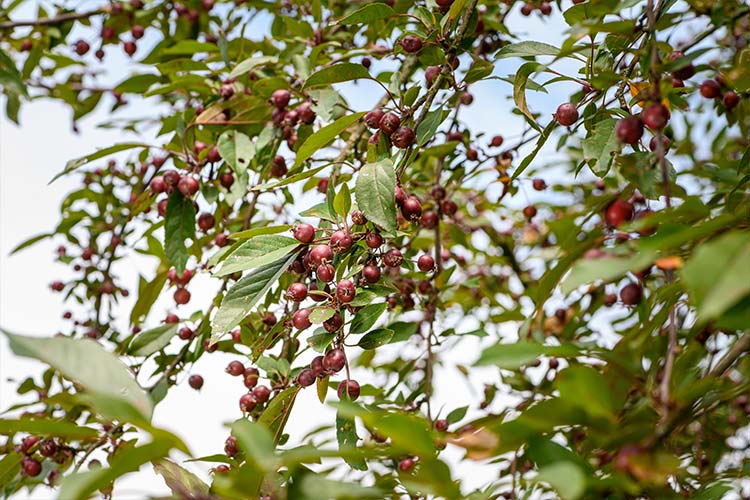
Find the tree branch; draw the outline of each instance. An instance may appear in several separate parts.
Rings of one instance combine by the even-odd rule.
[[[8,30],[20,27],[26,27],[31,26],[35,27],[40,26],[46,26],[55,25],[87,18],[97,15],[106,13],[106,10],[102,9],[98,9],[94,10],[81,12],[74,12],[63,14],[53,17],[43,18],[31,20],[12,21],[0,22],[0,30]]]

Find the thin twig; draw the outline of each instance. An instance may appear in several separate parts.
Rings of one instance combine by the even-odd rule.
[[[0,23],[0,30],[7,30],[19,27],[38,26],[47,26],[60,24],[71,21],[83,19],[97,15],[106,13],[105,9],[98,9],[94,10],[81,12],[72,12],[53,17],[43,18],[30,20],[12,21],[8,21]]]

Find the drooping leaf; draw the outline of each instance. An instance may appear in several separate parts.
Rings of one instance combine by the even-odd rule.
[[[380,226],[389,234],[395,234],[396,228],[396,218],[395,195],[396,180],[392,162],[389,158],[375,163],[369,163],[362,167],[356,180],[355,195],[358,207],[370,221]]]
[[[368,4],[337,21],[335,24],[348,25],[366,23],[390,17],[394,15],[395,11],[385,3],[374,3],[368,3]]]
[[[151,329],[138,333],[129,346],[126,353],[133,356],[148,356],[160,350],[168,345],[177,332],[179,324],[173,323],[171,324],[167,323]]]
[[[74,440],[77,439],[88,439],[98,437],[98,432],[96,429],[63,420],[59,420],[44,418],[22,418],[14,420],[6,419],[0,419],[0,434],[8,435],[8,434],[20,432],[41,436],[60,437]]]
[[[299,246],[299,241],[290,237],[279,235],[260,235],[252,238],[243,243],[226,257],[222,261],[213,272],[214,275],[221,277],[237,272],[250,270],[277,260],[285,256]]]
[[[344,451],[356,448],[358,439],[359,439],[356,430],[356,425],[354,417],[337,412],[336,417],[336,433],[339,450]],[[357,470],[367,470],[367,463],[360,457],[347,457],[345,460],[351,467]]]
[[[355,63],[339,63],[325,68],[311,75],[306,81],[303,88],[307,89],[318,86],[330,85],[336,83],[361,79],[371,79],[372,77],[367,69],[363,65]]]
[[[374,349],[388,343],[393,337],[395,331],[385,328],[381,328],[370,332],[363,336],[358,345],[361,349]]]
[[[330,143],[351,125],[364,116],[365,112],[360,112],[349,115],[347,115],[324,127],[307,138],[298,149],[294,166],[295,169],[320,149],[326,146]]]
[[[617,121],[611,118],[605,118],[595,123],[590,132],[589,136],[582,141],[584,159],[588,162],[589,166],[596,175],[603,176],[607,173],[612,162],[613,157],[613,153],[619,149],[619,144],[616,132],[616,127]]]
[[[91,162],[118,152],[136,148],[149,148],[148,144],[133,142],[122,143],[101,149],[95,152],[80,158],[68,161],[64,169],[50,180],[50,184],[59,178],[66,175],[75,170]]]
[[[232,130],[228,130],[221,134],[217,142],[217,148],[223,160],[232,167],[233,170],[238,174],[247,170],[255,154],[255,148],[249,137],[242,133]]]
[[[537,130],[541,130],[535,118],[528,108],[526,100],[526,85],[529,78],[532,73],[539,71],[545,68],[544,66],[533,62],[529,62],[521,66],[515,76],[513,94],[515,103],[518,108],[528,119],[530,124]]]
[[[196,212],[192,201],[183,196],[179,190],[174,190],[170,195],[168,200],[165,221],[165,241],[164,246],[167,257],[179,274],[182,273],[186,266],[189,256],[186,240],[195,238]]]
[[[540,482],[548,484],[557,491],[563,500],[576,500],[582,496],[586,489],[586,476],[579,466],[571,462],[559,462],[541,467],[539,472],[533,480],[536,483]]]
[[[533,361],[543,355],[561,357],[575,357],[582,354],[578,348],[568,344],[559,346],[553,346],[521,341],[516,343],[502,344],[498,344],[485,349],[482,353],[476,364],[479,365],[492,365],[503,369],[514,370]]]
[[[552,45],[543,42],[529,41],[521,41],[523,42],[514,43],[506,45],[499,50],[494,58],[499,59],[513,57],[551,56],[556,56],[560,53],[560,49]]]
[[[381,303],[371,304],[364,307],[356,313],[350,327],[350,333],[353,334],[363,333],[372,328],[379,318],[387,308],[387,303],[383,302]]]
[[[170,489],[174,495],[181,497],[194,497],[209,494],[209,487],[196,475],[175,463],[166,459],[162,459],[154,462],[154,468],[155,472],[163,477],[166,484]]]
[[[298,393],[300,389],[299,387],[289,387],[275,396],[270,402],[257,422],[266,427],[272,434],[274,443],[278,444]]]

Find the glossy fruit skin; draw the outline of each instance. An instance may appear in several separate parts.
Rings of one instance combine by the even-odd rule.
[[[641,118],[645,126],[653,130],[662,130],[667,124],[669,120],[669,111],[664,105],[657,103],[648,106],[642,111]]]
[[[282,109],[286,107],[289,103],[291,98],[291,94],[288,90],[284,89],[277,89],[272,93],[270,101],[277,109]]]
[[[395,113],[389,112],[383,116],[379,122],[379,127],[385,134],[389,136],[395,132],[401,125],[401,119]]]
[[[243,375],[245,371],[245,367],[242,362],[235,360],[229,363],[226,368],[225,371],[232,376],[237,377]]]
[[[342,253],[347,251],[352,247],[353,241],[351,234],[347,231],[339,230],[334,232],[331,236],[329,243],[334,252],[338,253]]]
[[[163,176],[159,175],[152,178],[149,184],[150,189],[155,193],[158,194],[165,192],[167,189],[166,181],[165,183]]]
[[[82,40],[79,40],[75,43],[74,48],[75,52],[80,56],[84,55],[89,51],[90,47],[90,46],[86,41]]]
[[[261,404],[265,402],[269,399],[270,395],[270,390],[268,387],[260,385],[262,386],[257,386],[252,390],[252,394],[256,401]]]
[[[316,382],[316,377],[313,372],[310,368],[306,368],[301,371],[298,376],[297,379],[298,384],[303,387],[307,387],[312,385]]]
[[[178,335],[181,340],[189,340],[193,338],[194,334],[193,330],[187,327],[183,327],[179,329]]]
[[[259,372],[257,368],[249,367],[244,370],[243,376],[243,383],[246,388],[251,389],[257,385],[259,378]]]
[[[177,186],[178,190],[187,198],[191,198],[199,189],[200,185],[198,180],[191,176],[184,176],[178,181]]]
[[[308,290],[307,286],[303,283],[296,282],[298,283],[293,283],[288,287],[286,296],[290,300],[296,302],[301,302],[306,298],[308,294]]]
[[[317,378],[322,378],[326,373],[326,369],[323,364],[324,356],[317,356],[310,362],[310,368],[313,375]]]
[[[328,264],[321,264],[316,270],[317,278],[324,282],[330,282],[334,279],[335,273],[335,269],[332,265]]]
[[[135,39],[139,39],[143,37],[145,33],[145,29],[143,26],[139,25],[133,25],[131,29],[131,34]]]
[[[250,393],[246,393],[240,397],[239,404],[240,409],[243,413],[247,413],[252,411],[255,407],[257,403],[255,397]]]
[[[433,211],[429,211],[424,213],[421,219],[421,225],[426,229],[433,229],[437,227],[439,223],[439,218],[437,213]]]
[[[635,116],[629,116],[618,121],[616,127],[616,135],[621,143],[630,144],[635,144],[641,139],[644,130],[643,123],[639,117]]]
[[[363,226],[369,221],[367,219],[361,210],[354,210],[351,215],[351,217],[353,224]]]
[[[39,437],[34,435],[30,435],[23,438],[21,444],[20,449],[22,453],[27,454],[31,453],[32,448],[39,442]]]
[[[605,215],[605,221],[608,226],[614,228],[618,227],[623,223],[632,219],[634,214],[634,208],[632,204],[627,201],[620,199],[616,199],[606,208]]]
[[[575,105],[571,103],[562,103],[557,109],[555,115],[559,123],[564,126],[568,126],[573,125],[577,121],[579,117],[579,113]]]
[[[374,109],[366,114],[364,118],[365,123],[368,128],[373,129],[379,129],[381,121],[385,115],[384,111],[380,109]]]
[[[279,178],[283,177],[287,174],[288,168],[287,170],[286,162],[283,156],[277,155],[272,162],[270,172],[271,177]]]
[[[222,187],[229,190],[234,183],[236,181],[232,172],[223,172],[219,177],[219,181]]]
[[[334,373],[338,372],[343,369],[346,364],[346,355],[342,349],[337,348],[331,350],[325,354],[323,361],[323,367],[329,372]]]
[[[369,231],[365,237],[365,242],[368,247],[372,249],[376,249],[380,247],[383,243],[383,239],[381,235],[375,232]]]
[[[526,218],[528,219],[532,219],[537,213],[537,208],[532,205],[528,205],[523,209],[523,213]]]
[[[47,457],[51,457],[56,454],[58,450],[58,446],[53,440],[49,439],[45,439],[39,443],[38,451],[42,456]]]
[[[190,301],[191,295],[187,289],[183,288],[178,288],[175,292],[173,297],[176,303],[180,305],[186,304]]]
[[[311,249],[310,254],[310,259],[315,265],[319,265],[333,260],[333,251],[330,245],[317,245]]]
[[[39,475],[42,471],[42,467],[41,463],[37,460],[33,458],[29,457],[23,457],[22,461],[21,459],[23,473],[27,476],[31,477],[35,477]]]
[[[723,95],[722,103],[726,109],[733,109],[738,105],[740,101],[740,97],[736,92],[732,91],[728,91]]]
[[[362,272],[364,278],[367,283],[375,283],[380,280],[381,274],[381,270],[376,266],[371,264],[364,267]]]
[[[399,462],[398,467],[399,471],[404,472],[409,472],[414,469],[415,463],[414,459],[410,458],[406,458],[404,459],[403,459]]]
[[[537,191],[541,191],[545,190],[547,186],[545,181],[543,179],[539,179],[537,178],[532,180],[533,189]]]
[[[131,56],[134,55],[137,50],[137,47],[135,42],[131,41],[126,41],[123,45],[123,49],[127,55]]]
[[[352,379],[348,379],[341,382],[337,390],[337,394],[340,400],[347,400],[353,401],[357,400],[360,394],[360,386],[358,382]]]
[[[703,97],[707,99],[713,99],[719,97],[721,94],[721,89],[720,85],[716,80],[712,79],[708,79],[703,82],[700,86],[700,92]]]
[[[394,146],[401,149],[405,149],[411,146],[415,143],[416,137],[415,132],[409,127],[402,126],[398,128],[391,134],[390,139]]]
[[[215,224],[215,219],[213,215],[209,213],[203,213],[199,215],[197,222],[198,226],[202,231],[206,232],[213,228]]]
[[[401,207],[401,211],[405,219],[406,219],[412,222],[417,222],[422,215],[422,207],[421,203],[417,197],[411,196],[406,199]]]
[[[312,103],[308,102],[302,102],[296,109],[298,114],[301,122],[308,125],[314,123],[316,118],[316,114],[312,107]]]
[[[194,374],[189,377],[188,382],[191,388],[195,390],[200,390],[202,387],[204,383],[203,377],[200,375]]]
[[[401,41],[401,45],[404,51],[408,53],[414,53],[418,52],[422,49],[423,43],[421,39],[414,36],[409,35],[404,37]]]
[[[225,454],[230,457],[236,456],[238,452],[237,439],[235,436],[229,436],[225,441],[224,450]]]
[[[389,249],[383,257],[383,261],[386,266],[394,268],[401,266],[403,260],[403,256],[401,252],[397,249]]]
[[[333,333],[339,330],[343,326],[343,321],[339,312],[335,312],[334,315],[323,323],[323,326],[326,331],[330,333]]]
[[[312,324],[309,318],[311,311],[308,309],[300,309],[295,312],[292,318],[292,322],[295,328],[299,330],[303,330],[310,327]]]
[[[662,136],[662,143],[664,151],[667,152],[670,148],[671,143],[670,142],[669,138],[663,135]],[[657,150],[657,137],[655,136],[653,137],[652,137],[649,143],[649,148],[652,152]]]
[[[294,238],[303,243],[310,243],[314,240],[315,236],[315,230],[313,226],[309,224],[299,224],[294,230]]]
[[[446,432],[449,426],[449,423],[447,419],[440,419],[435,421],[435,429],[439,431],[440,432]]]
[[[441,209],[442,213],[449,216],[453,216],[457,212],[458,206],[454,201],[450,200],[444,200],[441,204]]]
[[[356,289],[354,283],[350,280],[346,279],[338,282],[336,286],[336,292],[335,290],[336,297],[339,301],[343,303],[347,303],[351,302],[354,298],[356,294]]]
[[[167,191],[170,192],[177,186],[181,178],[181,176],[177,171],[173,170],[168,170],[161,174],[167,186]]]
[[[624,286],[620,291],[620,298],[625,305],[629,306],[633,306],[637,305],[641,302],[643,293],[641,285],[636,283],[631,283]]]
[[[419,269],[423,272],[429,272],[433,270],[435,265],[435,261],[433,257],[427,254],[423,254],[418,258],[417,265]]]
[[[425,77],[427,85],[431,87],[434,81],[438,76],[441,72],[441,66],[430,66],[425,69]]]

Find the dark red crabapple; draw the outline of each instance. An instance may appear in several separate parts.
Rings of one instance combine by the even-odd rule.
[[[50,284],[50,288],[54,291],[59,292],[63,290],[65,286],[63,282],[61,281],[55,281]]]
[[[75,52],[80,56],[82,56],[86,54],[90,49],[90,45],[84,40],[79,40],[75,43],[74,48]]]
[[[191,388],[195,390],[200,390],[204,384],[204,380],[202,376],[197,374],[196,374],[189,376],[188,382]]]
[[[172,313],[167,314],[167,315],[165,319],[165,323],[170,324],[177,323],[179,322],[179,318],[176,314]]]
[[[399,207],[401,207],[406,198],[406,193],[404,189],[400,186],[396,186],[394,189],[394,196],[395,204]]]
[[[296,302],[300,302],[304,300],[307,296],[308,290],[307,286],[303,283],[296,282],[298,283],[293,283],[288,287],[286,297],[290,300]]]
[[[177,186],[178,189],[185,197],[190,198],[198,191],[200,186],[198,180],[194,177],[186,175],[184,176],[178,181]]]
[[[423,254],[418,258],[417,265],[419,269],[423,272],[428,272],[434,270],[435,262],[433,257],[427,254]]]
[[[230,469],[231,468],[227,465],[225,464],[221,464],[210,470],[215,474],[223,474],[227,473]]]
[[[435,429],[439,431],[440,432],[446,432],[449,426],[449,423],[447,419],[440,419],[435,421]]]
[[[128,56],[133,56],[137,50],[137,46],[135,42],[133,41],[126,41],[123,45],[123,49]]]
[[[237,360],[234,360],[229,363],[225,369],[225,372],[231,375],[237,377],[243,375],[245,370],[243,363]]]
[[[544,1],[540,4],[539,9],[541,13],[541,14],[546,16],[550,15],[552,11],[552,7],[550,3],[545,1]]]
[[[22,41],[20,45],[20,51],[23,52],[28,52],[32,50],[33,46],[33,42],[32,40],[27,38]]]
[[[450,131],[446,136],[446,141],[450,142],[453,141],[458,142],[462,142],[463,140],[463,135],[461,132],[457,131]]]
[[[163,177],[159,175],[152,178],[149,184],[150,190],[157,194],[164,193],[167,189],[167,185]]]
[[[668,151],[670,147],[670,139],[663,135],[662,134],[661,139],[664,151]],[[653,136],[650,141],[649,143],[649,147],[651,151],[656,151],[657,147],[657,137]]]
[[[471,148],[466,151],[466,158],[470,161],[476,161],[478,158],[478,151],[475,149]]]
[[[252,390],[252,394],[257,402],[262,404],[268,400],[270,396],[270,389],[265,386],[261,385],[256,387]]]
[[[716,80],[712,79],[708,79],[703,82],[700,86],[700,92],[703,97],[707,99],[713,99],[719,97],[721,93],[721,89],[720,85]]]
[[[316,245],[311,249],[310,254],[310,259],[315,265],[319,265],[325,262],[330,262],[333,258],[333,252],[332,248],[328,245]]]
[[[219,90],[219,94],[223,99],[227,99],[231,98],[234,94],[235,90],[233,85],[224,83],[226,84],[222,84]],[[208,160],[211,161],[215,161],[213,160]]]
[[[321,264],[316,270],[316,274],[318,279],[324,282],[331,282],[334,278],[335,272],[335,268],[330,264]]]
[[[312,385],[315,383],[316,377],[313,372],[310,368],[306,368],[301,371],[298,376],[297,379],[298,384],[303,387],[307,387]]]
[[[457,211],[458,207],[456,203],[451,200],[444,200],[441,204],[441,209],[442,213],[449,216],[454,216]]]
[[[527,17],[531,15],[534,9],[533,5],[526,3],[521,7],[520,12],[523,16],[527,16]]]
[[[294,238],[303,243],[310,243],[314,240],[315,236],[315,230],[312,225],[303,223],[297,226],[294,230]]]
[[[631,220],[634,214],[634,208],[632,204],[627,201],[620,199],[616,199],[605,209],[605,221],[607,225],[614,228],[618,227],[623,223]]]
[[[341,382],[337,390],[337,394],[340,400],[345,400],[347,399],[352,401],[357,400],[360,394],[360,386],[358,382],[352,379],[348,379]]]
[[[641,119],[646,127],[653,130],[661,130],[665,127],[669,120],[669,110],[663,105],[659,103],[655,103],[646,107],[641,114]]]
[[[425,76],[426,82],[428,86],[432,86],[434,81],[438,76],[441,72],[441,66],[430,66],[425,69]]]
[[[255,407],[257,403],[256,398],[250,393],[246,393],[241,396],[239,400],[239,405],[240,409],[243,413],[247,413],[252,411]]]
[[[367,283],[375,283],[379,280],[381,276],[381,272],[379,268],[373,264],[369,264],[363,268],[363,277]]]
[[[423,43],[421,39],[417,37],[411,35],[407,35],[402,39],[400,43],[404,51],[408,53],[414,53],[418,52],[422,49]]]
[[[323,327],[327,332],[331,333],[335,332],[339,330],[343,324],[342,318],[339,312],[335,312],[334,315],[323,323]]]
[[[134,39],[139,39],[143,37],[145,33],[145,29],[143,26],[139,25],[133,25],[131,28],[131,35],[132,35]]]
[[[213,162],[217,162],[221,161],[222,158],[217,147],[218,146],[214,146],[210,148],[206,157],[206,160],[213,163]]]
[[[288,90],[284,89],[278,89],[272,93],[270,101],[276,108],[281,109],[286,107],[290,103],[291,94]]]
[[[403,256],[401,252],[397,249],[389,249],[383,257],[383,261],[386,266],[394,268],[401,266],[403,260]]]
[[[372,249],[377,249],[382,245],[383,241],[382,236],[378,233],[371,231],[366,234],[365,238],[365,242],[368,247]]]
[[[232,457],[236,456],[238,452],[237,439],[235,436],[230,436],[226,439],[224,447],[224,451],[227,456]]]
[[[412,222],[415,222],[419,220],[422,214],[422,207],[421,203],[418,198],[411,196],[406,199],[401,207],[401,211],[405,219],[406,219]]]
[[[372,63],[371,59],[368,57],[363,57],[361,61],[362,66],[369,69]]]
[[[409,127],[402,126],[397,129],[391,134],[390,139],[394,146],[401,149],[405,149],[409,147],[415,143],[416,137],[414,130]]]
[[[618,121],[616,127],[616,134],[620,142],[631,145],[637,143],[641,138],[643,134],[643,123],[639,117],[635,116],[629,116]]]
[[[632,306],[638,305],[642,299],[642,289],[640,284],[635,283],[631,283],[624,286],[620,291],[620,298],[625,305]]]
[[[206,232],[213,228],[215,224],[215,219],[213,215],[209,213],[203,213],[199,214],[197,222],[198,226],[202,231]]]
[[[686,64],[688,65],[683,65],[681,68],[677,69],[672,72],[673,77],[683,81],[688,79],[695,75],[695,66],[691,63]],[[683,52],[679,51],[673,51],[669,57],[670,61],[675,61],[685,56],[684,55]]]
[[[545,181],[543,179],[539,179],[537,178],[532,180],[533,189],[537,191],[541,191],[545,190],[547,186]]]
[[[226,246],[230,243],[228,234],[223,233],[219,233],[214,239],[214,243],[215,243],[217,247],[222,248]]]
[[[21,442],[20,451],[25,454],[30,454],[32,449],[39,441],[39,437],[34,435],[30,435],[23,438]]]
[[[740,101],[740,97],[736,92],[732,91],[728,91],[723,95],[722,103],[726,109],[730,109],[730,110],[734,108],[738,105]]]
[[[364,118],[365,123],[368,128],[372,129],[376,129],[380,128],[380,123],[383,118],[385,114],[381,109],[376,109],[367,113]]]
[[[189,340],[193,338],[194,334],[193,330],[188,327],[183,327],[178,331],[178,335],[181,340]]]
[[[353,239],[348,231],[339,230],[334,232],[331,236],[330,241],[330,247],[337,253],[342,253],[348,251],[351,247],[353,243]]]
[[[398,467],[399,471],[404,472],[408,472],[412,471],[415,465],[415,463],[414,459],[410,458],[404,458],[399,462]]]
[[[503,144],[504,140],[503,136],[499,135],[494,135],[496,136],[493,136],[489,144],[493,147],[499,147]]]
[[[395,113],[389,112],[382,117],[379,123],[379,127],[385,134],[389,136],[395,132],[401,125],[401,119]]]
[[[528,219],[532,219],[537,213],[537,209],[533,205],[529,205],[524,208],[523,211],[524,216]]]
[[[38,450],[41,455],[45,457],[51,457],[57,453],[58,449],[57,444],[53,440],[49,439],[45,439],[39,443],[39,447]]]
[[[178,288],[174,294],[174,299],[176,304],[181,305],[187,304],[190,300],[191,296],[190,292],[184,288]]]
[[[351,217],[353,224],[362,226],[366,224],[368,221],[362,211],[358,210],[354,210],[351,215]]]
[[[35,477],[39,475],[42,471],[42,467],[41,463],[37,460],[33,458],[29,457],[25,457],[21,460],[23,473],[27,476],[31,477]]]
[[[343,369],[346,363],[346,356],[343,350],[338,348],[335,348],[326,353],[323,360],[323,365],[325,369],[329,372],[334,373],[338,372]]]
[[[336,297],[340,302],[345,303],[349,303],[354,299],[356,292],[355,286],[353,282],[349,279],[345,279],[338,282],[336,286]]]
[[[222,187],[226,189],[230,189],[233,184],[235,180],[234,176],[232,172],[223,172],[219,177],[219,181]]]
[[[296,108],[300,121],[305,124],[310,124],[314,123],[316,117],[316,113],[312,108],[312,103],[308,102],[303,102]]]
[[[326,369],[323,364],[324,358],[323,356],[317,356],[310,362],[310,368],[313,374],[316,378],[323,377],[326,373]]]
[[[459,102],[463,105],[471,105],[473,102],[474,98],[472,94],[468,92],[463,92],[459,97]]]
[[[426,229],[433,229],[437,227],[439,222],[439,218],[436,212],[432,211],[427,211],[429,212],[424,213],[421,219],[421,225]]]
[[[175,188],[176,188],[181,178],[181,176],[177,171],[173,170],[166,170],[162,175],[163,179],[167,186],[167,190],[170,191]]]
[[[243,377],[243,383],[246,388],[250,389],[256,386],[259,379],[259,372],[257,368],[252,367],[248,367],[244,370]]]
[[[557,109],[555,115],[559,123],[564,126],[571,126],[577,121],[579,117],[579,113],[575,105],[571,103],[562,103]]]
[[[287,167],[286,162],[283,156],[277,155],[272,162],[270,170],[270,176],[277,178],[281,178],[287,174]]]
[[[310,327],[312,324],[309,318],[311,311],[308,309],[300,309],[295,312],[292,318],[292,325],[299,330],[303,330]]]

